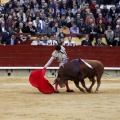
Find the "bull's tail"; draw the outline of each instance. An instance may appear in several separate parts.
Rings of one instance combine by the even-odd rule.
[[[93,67],[82,59],[80,60],[85,63],[89,68],[93,69]]]

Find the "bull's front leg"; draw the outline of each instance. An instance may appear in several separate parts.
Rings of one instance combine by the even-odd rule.
[[[74,81],[74,82],[76,86],[80,91],[85,92],[85,90],[79,86],[79,81]]]

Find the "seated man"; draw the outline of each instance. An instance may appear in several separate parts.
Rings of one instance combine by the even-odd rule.
[[[37,34],[36,33],[36,28],[34,27],[32,22],[29,22],[27,27],[25,29],[25,33],[29,33],[33,35]]]
[[[105,46],[107,45],[102,42],[102,38],[98,38],[96,43],[93,44],[96,46]]]
[[[61,29],[60,28],[60,32],[62,32],[66,34],[70,34],[70,30],[66,25],[66,23],[63,23],[63,25]]]
[[[17,43],[16,37],[15,34],[11,34],[10,39],[7,40],[6,44],[9,45],[16,45]]]
[[[41,46],[42,45],[48,45],[48,40],[47,36],[44,36],[42,42]]]
[[[37,45],[35,46],[39,45],[42,45],[41,36],[37,36],[37,38],[33,41],[32,41],[31,45]]]
[[[53,36],[52,34],[49,41],[48,39],[48,44],[49,46],[53,46],[58,44],[56,39],[55,38],[54,34]]]
[[[81,45],[82,46],[92,46],[92,44],[90,40],[89,39],[89,35],[86,35],[85,38],[85,40],[82,40]]]
[[[79,34],[79,29],[75,23],[74,23],[72,27],[70,29],[70,33],[75,34]]]
[[[72,37],[70,36],[69,35],[68,40],[67,39],[64,43],[65,46],[75,46],[76,44],[73,40],[72,42]]]

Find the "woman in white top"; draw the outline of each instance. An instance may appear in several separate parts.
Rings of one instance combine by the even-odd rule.
[[[63,46],[57,45],[54,51],[53,52],[51,57],[44,67],[45,68],[47,68],[53,61],[55,58],[59,63],[59,65],[60,67],[64,65],[68,60],[67,55],[65,51],[65,48]],[[75,92],[69,88],[68,83],[67,81],[66,86],[67,89],[66,92]],[[58,88],[58,83],[56,83],[55,86],[55,93],[59,93]]]

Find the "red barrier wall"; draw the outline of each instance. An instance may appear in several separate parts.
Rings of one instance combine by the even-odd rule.
[[[0,46],[0,66],[4,67],[5,66],[11,66],[28,67],[32,66],[36,67],[40,66],[41,67],[45,65],[45,64],[49,59],[51,55],[51,54],[55,47],[49,46],[37,46],[23,45],[9,46],[10,45],[2,46],[4,45]],[[70,59],[79,58],[86,59],[99,60],[103,63],[105,67],[120,67],[120,47],[90,47],[79,46],[75,47],[66,47],[66,50]],[[52,66],[58,66],[58,64],[55,60],[51,65]]]

